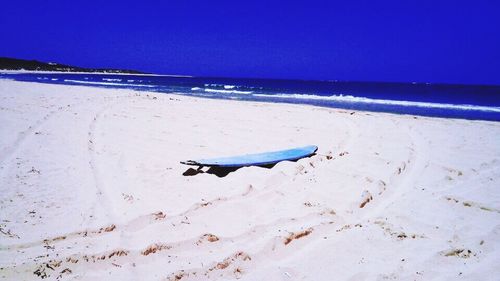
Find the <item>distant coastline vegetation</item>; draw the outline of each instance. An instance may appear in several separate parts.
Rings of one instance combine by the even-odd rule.
[[[95,68],[86,68],[74,66],[67,65],[51,62],[43,62],[35,60],[28,60],[13,58],[4,57],[0,57],[0,70],[12,70],[39,71],[43,71],[66,72],[77,72],[100,73],[111,73],[144,74],[149,74],[135,70],[117,69]]]

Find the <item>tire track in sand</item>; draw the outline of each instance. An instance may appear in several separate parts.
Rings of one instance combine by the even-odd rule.
[[[118,101],[124,98],[132,98],[135,96],[113,96],[108,98],[112,101],[107,101],[103,107],[95,113],[89,125],[87,134],[88,138],[87,150],[89,155],[89,166],[93,176],[96,197],[90,209],[91,211],[91,216],[85,218],[84,223],[89,223],[95,219],[96,209],[98,205],[104,210],[105,215],[110,222],[116,221],[117,216],[114,210],[110,196],[106,189],[105,184],[102,178],[102,172],[98,167],[96,140],[96,129],[98,126],[99,121],[105,113],[118,104]]]
[[[410,144],[409,148],[410,154],[408,158],[398,166],[393,175],[387,183],[387,189],[376,202],[370,203],[371,207],[369,211],[362,216],[363,221],[370,218],[375,218],[382,214],[386,208],[392,204],[407,191],[411,189],[418,177],[428,165],[430,159],[428,153],[427,144],[424,142],[423,137],[413,126],[401,128],[401,125],[394,123],[397,130],[404,129],[410,140]]]
[[[11,144],[4,148],[0,152],[0,167],[2,167],[3,171],[7,170],[5,164],[11,160],[14,155],[18,152],[21,146],[33,137],[35,131],[37,131],[50,119],[55,115],[62,112],[66,109],[71,108],[80,103],[76,103],[74,104],[69,104],[65,106],[61,106],[56,109],[50,111],[41,118],[30,124],[26,130],[19,132],[17,138]]]

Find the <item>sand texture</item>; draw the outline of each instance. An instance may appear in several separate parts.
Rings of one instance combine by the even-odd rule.
[[[201,99],[182,96],[100,88],[29,83],[0,80],[0,279],[9,280],[235,280],[499,280],[500,272],[500,123],[408,116],[293,105]],[[318,155],[295,162],[281,162],[272,168],[246,167],[222,177],[208,173],[184,176],[189,167],[178,162],[190,159],[228,156],[291,148],[310,144],[319,146]]]

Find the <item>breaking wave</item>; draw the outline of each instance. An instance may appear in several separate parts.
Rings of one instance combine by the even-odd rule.
[[[239,94],[248,95],[253,93],[252,91],[248,91],[232,90],[232,88],[226,89],[214,89],[206,88],[194,87],[190,89],[193,91],[202,91],[210,93],[214,93],[231,94]]]
[[[254,93],[252,91],[248,91],[232,90],[213,89],[204,89],[205,92],[215,93],[232,94],[250,94]]]
[[[97,85],[112,86],[120,86],[143,87],[147,87],[152,88],[150,87],[155,87],[154,85],[134,84],[119,83],[109,82],[99,82],[85,81],[73,80],[69,79],[65,79],[64,82],[78,83],[83,84]]]
[[[411,107],[431,108],[440,109],[464,110],[479,111],[500,113],[500,107],[492,107],[475,105],[461,104],[435,103],[429,102],[407,101],[397,100],[375,99],[363,97],[356,97],[349,95],[339,95],[325,96],[301,94],[255,94],[252,96],[270,98],[292,99],[311,100],[315,100],[332,101],[342,103],[361,103],[368,104],[387,105]]]

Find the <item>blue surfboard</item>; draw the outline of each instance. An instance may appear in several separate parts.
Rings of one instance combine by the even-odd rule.
[[[314,145],[313,145],[285,150],[245,155],[229,157],[182,161],[182,164],[199,166],[216,167],[235,168],[249,166],[262,166],[275,164],[282,161],[292,161],[313,155],[317,151],[318,147]]]

